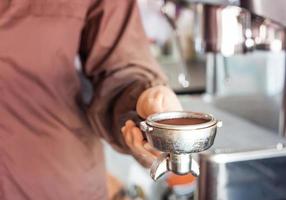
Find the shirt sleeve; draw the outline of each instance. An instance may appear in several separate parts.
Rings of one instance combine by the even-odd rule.
[[[125,144],[121,135],[120,130],[126,119],[136,119],[136,103],[139,95],[146,89],[155,85],[166,84],[166,78],[161,71],[159,66],[151,55],[149,50],[148,41],[145,35],[141,22],[138,7],[135,0],[101,0],[94,3],[87,15],[87,21],[82,33],[82,38],[80,46],[80,55],[84,68],[85,75],[92,81],[94,94],[92,101],[87,110],[88,117],[94,130],[98,133],[118,150],[122,152],[128,153],[128,149]]]

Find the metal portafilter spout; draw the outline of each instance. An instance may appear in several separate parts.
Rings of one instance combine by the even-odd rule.
[[[179,111],[181,112],[169,112],[159,113],[149,116],[146,121],[141,122],[140,126],[141,130],[145,133],[148,141],[153,147],[162,152],[161,156],[154,162],[151,168],[150,175],[155,181],[167,172],[171,171],[179,175],[191,173],[195,176],[199,176],[199,164],[192,158],[192,154],[206,150],[212,146],[216,134],[217,128],[221,126],[222,122],[215,119],[210,115],[202,113],[186,112]],[[161,122],[164,120],[171,120],[169,119],[178,121],[187,119],[188,120],[198,120],[199,118],[200,123],[186,124],[165,124]]]
[[[163,153],[158,160],[155,161],[152,166],[150,174],[153,180],[156,180],[166,173],[168,171],[172,171],[177,174],[180,175],[184,175],[190,173],[195,176],[199,176],[199,166],[197,162],[193,159],[191,154],[183,154]]]

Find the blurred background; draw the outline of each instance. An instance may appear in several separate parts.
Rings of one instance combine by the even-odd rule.
[[[149,40],[152,53],[158,61],[169,78],[169,83],[181,100],[185,110],[211,113],[223,121],[224,126],[218,133],[214,146],[210,151],[208,158],[214,155],[228,152],[227,156],[239,155],[236,161],[237,165],[233,165],[233,161],[224,160],[224,174],[222,175],[220,163],[205,161],[203,157],[199,159],[204,168],[199,180],[190,176],[182,177],[175,177],[169,174],[155,183],[151,180],[148,170],[142,168],[131,158],[115,152],[106,144],[106,163],[110,172],[122,181],[133,195],[132,199],[198,199],[202,200],[223,199],[233,199],[237,200],[248,199],[254,200],[271,199],[286,199],[286,194],[282,191],[286,186],[281,170],[286,168],[283,133],[284,107],[283,101],[284,95],[285,63],[284,42],[284,24],[274,21],[285,16],[280,16],[273,21],[271,17],[274,12],[267,12],[273,10],[277,12],[286,3],[280,0],[273,4],[274,8],[270,7],[267,0],[241,1],[236,0],[182,1],[138,0],[144,27]],[[214,35],[217,40],[211,40]],[[280,161],[277,165],[277,155]],[[210,6],[204,7],[205,3]]]

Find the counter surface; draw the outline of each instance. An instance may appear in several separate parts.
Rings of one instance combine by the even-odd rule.
[[[211,104],[203,102],[201,98],[195,97],[185,96],[181,96],[180,99],[183,105],[185,110],[199,112],[203,112],[208,113],[214,115],[215,118],[223,121],[223,127],[218,129],[217,135],[214,143],[213,148],[217,149],[217,148],[221,149],[222,148],[237,150],[244,149],[250,149],[261,148],[274,147],[277,143],[282,142],[286,142],[286,140],[279,137],[277,133],[261,127],[252,123],[251,122],[227,112],[218,109]]]

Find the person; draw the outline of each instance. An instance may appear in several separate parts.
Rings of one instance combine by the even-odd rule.
[[[149,53],[147,40],[141,25],[139,13],[135,0],[0,0],[0,7],[0,128],[0,200],[105,200],[107,195],[106,186],[106,172],[104,166],[104,158],[100,138],[104,139],[120,152],[131,154],[144,166],[149,167],[158,152],[150,147],[143,139],[142,134],[134,121],[137,114],[144,118],[153,113],[181,109],[180,103],[173,92],[166,84],[166,79],[155,61]],[[89,105],[82,110],[80,96],[80,81],[73,62],[77,54],[81,59],[84,75],[89,79],[93,86],[93,96]]]

